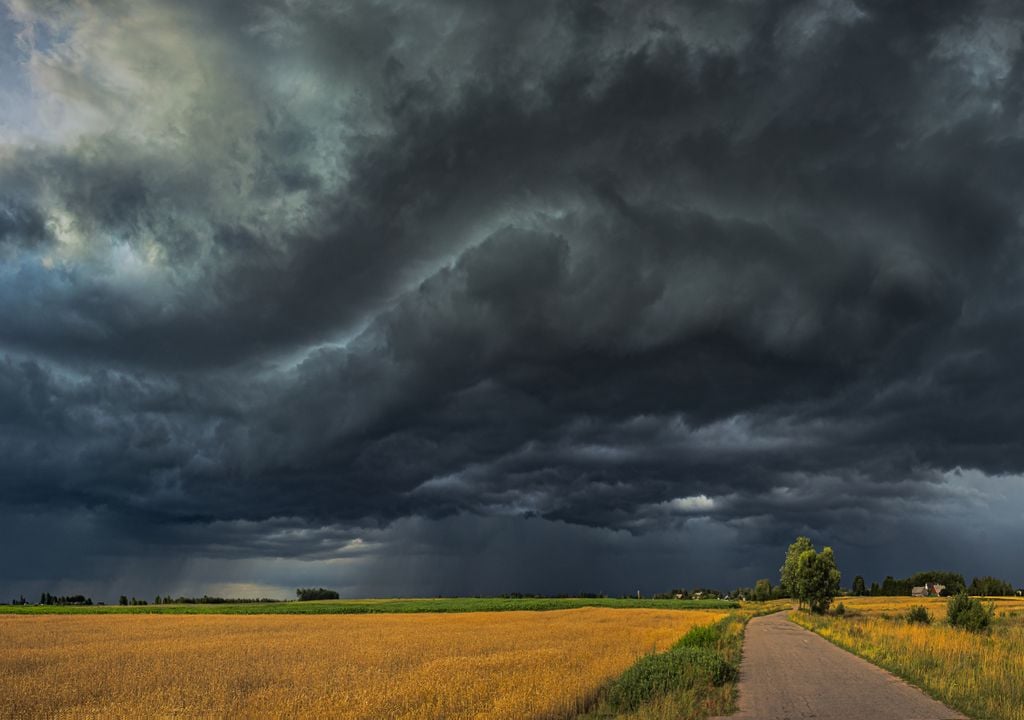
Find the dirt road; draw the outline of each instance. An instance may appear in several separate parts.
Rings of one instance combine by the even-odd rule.
[[[746,631],[739,686],[739,712],[729,720],[794,720],[804,718],[829,720],[870,718],[874,720],[965,720],[960,715],[889,673],[833,645],[819,636],[798,626],[786,619],[785,612],[751,619]]]

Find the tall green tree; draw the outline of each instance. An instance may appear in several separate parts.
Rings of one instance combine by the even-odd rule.
[[[826,546],[821,553],[816,552],[813,548],[804,552],[799,556],[795,576],[796,595],[802,607],[805,603],[812,612],[822,614],[826,612],[839,590],[841,575],[836,565],[832,548]]]
[[[859,575],[854,578],[852,586],[852,594],[856,596],[863,596],[867,594],[867,592],[864,578]]]
[[[813,545],[810,539],[804,536],[799,536],[789,547],[787,551],[784,564],[780,568],[780,583],[784,593],[790,597],[796,597],[796,576],[797,564],[802,553],[813,549]]]
[[[752,595],[754,600],[759,602],[763,602],[771,599],[772,590],[770,580],[768,579],[758,579],[755,584]]]

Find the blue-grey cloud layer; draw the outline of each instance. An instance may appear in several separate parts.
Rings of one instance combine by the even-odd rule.
[[[229,565],[251,582],[287,585],[316,575],[357,592],[480,592],[507,589],[632,591],[634,584],[745,583],[776,568],[779,549],[799,531],[836,543],[849,569],[878,575],[973,560],[963,571],[1024,576],[1020,561],[985,551],[1021,542],[1022,340],[1021,221],[1024,138],[1021,115],[1024,14],[1012,3],[838,1],[644,3],[294,3],[10,2],[5,35],[19,39],[0,61],[12,69],[8,92],[26,100],[0,147],[0,473],[12,542],[31,533],[38,550],[2,561],[3,591],[50,582],[211,583]],[[958,532],[969,552],[943,541]],[[498,579],[480,568],[511,568]]]

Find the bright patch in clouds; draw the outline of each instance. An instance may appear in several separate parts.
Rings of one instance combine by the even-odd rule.
[[[688,513],[708,511],[716,507],[715,500],[704,495],[699,495],[673,499],[668,503],[669,507],[675,510]]]

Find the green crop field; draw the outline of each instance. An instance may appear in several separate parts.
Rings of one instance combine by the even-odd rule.
[[[740,607],[736,602],[717,600],[647,600],[607,598],[473,598],[377,599],[309,601],[300,602],[195,604],[171,604],[133,606],[105,605],[82,606],[34,605],[16,605],[0,606],[0,614],[282,614],[356,614],[379,613],[430,613],[561,610],[588,607],[671,609],[727,609]]]

